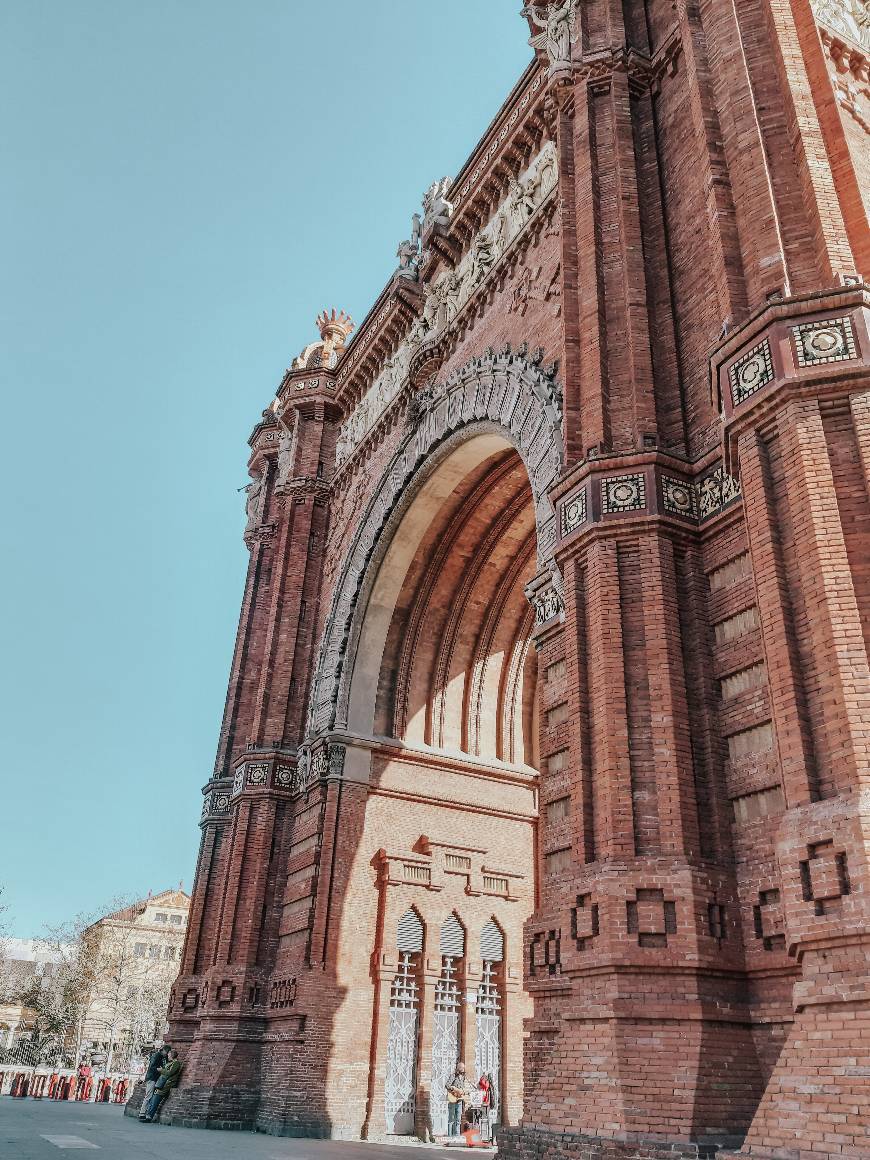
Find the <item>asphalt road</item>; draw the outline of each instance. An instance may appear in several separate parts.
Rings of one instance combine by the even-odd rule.
[[[67,1155],[98,1160],[220,1160],[224,1158],[260,1160],[410,1160],[409,1147],[359,1142],[344,1142],[272,1137],[259,1134],[186,1129],[158,1124],[147,1125],[123,1116],[122,1106],[99,1105],[1,1097],[0,1102],[0,1160],[60,1160]],[[437,1151],[452,1154],[437,1146],[418,1145],[428,1154]],[[482,1150],[474,1154],[487,1160],[493,1153]]]

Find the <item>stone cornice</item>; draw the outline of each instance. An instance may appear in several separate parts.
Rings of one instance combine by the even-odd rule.
[[[463,167],[451,187],[450,194],[455,210],[444,236],[451,249],[454,263],[469,248],[480,217],[485,216],[493,203],[492,183],[481,179],[497,168],[502,157],[511,156],[509,168],[513,173],[523,168],[522,159],[530,154],[533,138],[540,139],[540,125],[530,137],[524,126],[531,115],[539,116],[547,89],[546,70],[533,60]],[[336,399],[347,406],[354,387],[364,389],[366,384],[363,380],[373,378],[379,364],[406,332],[416,312],[407,295],[414,295],[415,284],[409,279],[393,278],[377,298],[335,369]],[[399,324],[399,333],[388,334],[395,321]],[[500,176],[495,184],[501,189],[504,178]],[[428,267],[433,274],[436,261]],[[525,133],[521,144],[516,138]]]
[[[788,399],[798,394],[831,399],[850,393],[865,379],[870,361],[870,291],[859,278],[847,278],[844,284],[814,294],[777,299],[767,304],[721,344],[710,358],[711,390],[723,415],[726,468],[734,474],[739,471],[738,446],[741,433],[767,425]]]

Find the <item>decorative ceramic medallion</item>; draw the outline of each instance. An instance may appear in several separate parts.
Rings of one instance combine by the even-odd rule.
[[[564,503],[562,507],[562,533],[566,535],[584,523],[587,517],[587,499],[585,490],[582,490]]]
[[[247,766],[247,784],[257,786],[266,784],[268,777],[269,766],[266,764],[253,764]]]
[[[290,766],[280,765],[276,767],[275,776],[275,785],[286,790],[292,788],[294,770]]]
[[[606,514],[610,514],[634,510],[642,510],[646,509],[645,480],[643,473],[606,478],[601,481],[601,489],[602,511]]]
[[[774,376],[770,346],[768,340],[764,339],[728,368],[733,404],[738,405],[751,395],[772,381]]]
[[[834,319],[829,319],[791,327],[796,349],[798,365],[802,367],[849,360],[858,357],[851,320],[848,316]]]
[[[693,484],[671,477],[661,476],[663,508],[669,513],[692,519],[696,516],[696,502]]]

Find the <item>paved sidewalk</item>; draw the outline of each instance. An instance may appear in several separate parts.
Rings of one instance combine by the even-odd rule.
[[[272,1137],[261,1134],[184,1129],[157,1124],[147,1125],[123,1116],[122,1106],[1,1098],[0,1103],[0,1160],[62,1160],[63,1156],[92,1157],[96,1160],[225,1160],[328,1160],[409,1160],[416,1151],[404,1146]],[[448,1156],[457,1154],[436,1146],[419,1145],[425,1156],[440,1152]],[[473,1154],[487,1160],[493,1153],[477,1149]]]

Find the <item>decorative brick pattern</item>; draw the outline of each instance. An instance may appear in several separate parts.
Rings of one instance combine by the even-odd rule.
[[[529,953],[530,973],[533,978],[555,976],[561,973],[561,932],[558,928],[536,933],[531,940]]]
[[[236,987],[232,980],[223,980],[216,989],[214,997],[214,1001],[218,1007],[226,1007],[230,1006],[234,1003],[236,996]]]
[[[842,850],[836,850],[833,839],[816,843],[807,847],[807,858],[799,863],[803,897],[805,901],[813,903],[816,915],[820,916],[830,911],[833,904],[851,892],[847,854]]]
[[[571,935],[575,942],[576,948],[580,951],[585,951],[599,934],[599,908],[598,903],[592,901],[591,893],[577,895],[576,904],[571,910]]]
[[[766,952],[784,948],[785,943],[784,932],[784,918],[780,898],[780,891],[774,888],[759,892],[757,902],[753,908],[753,921],[755,937],[761,941]]]
[[[637,936],[637,944],[643,948],[668,947],[668,936],[676,934],[676,902],[666,899],[662,890],[656,889],[638,889],[634,900],[627,901],[626,906],[627,932]]]
[[[269,991],[269,1007],[274,1010],[290,1007],[295,1003],[297,991],[296,977],[272,981]]]

